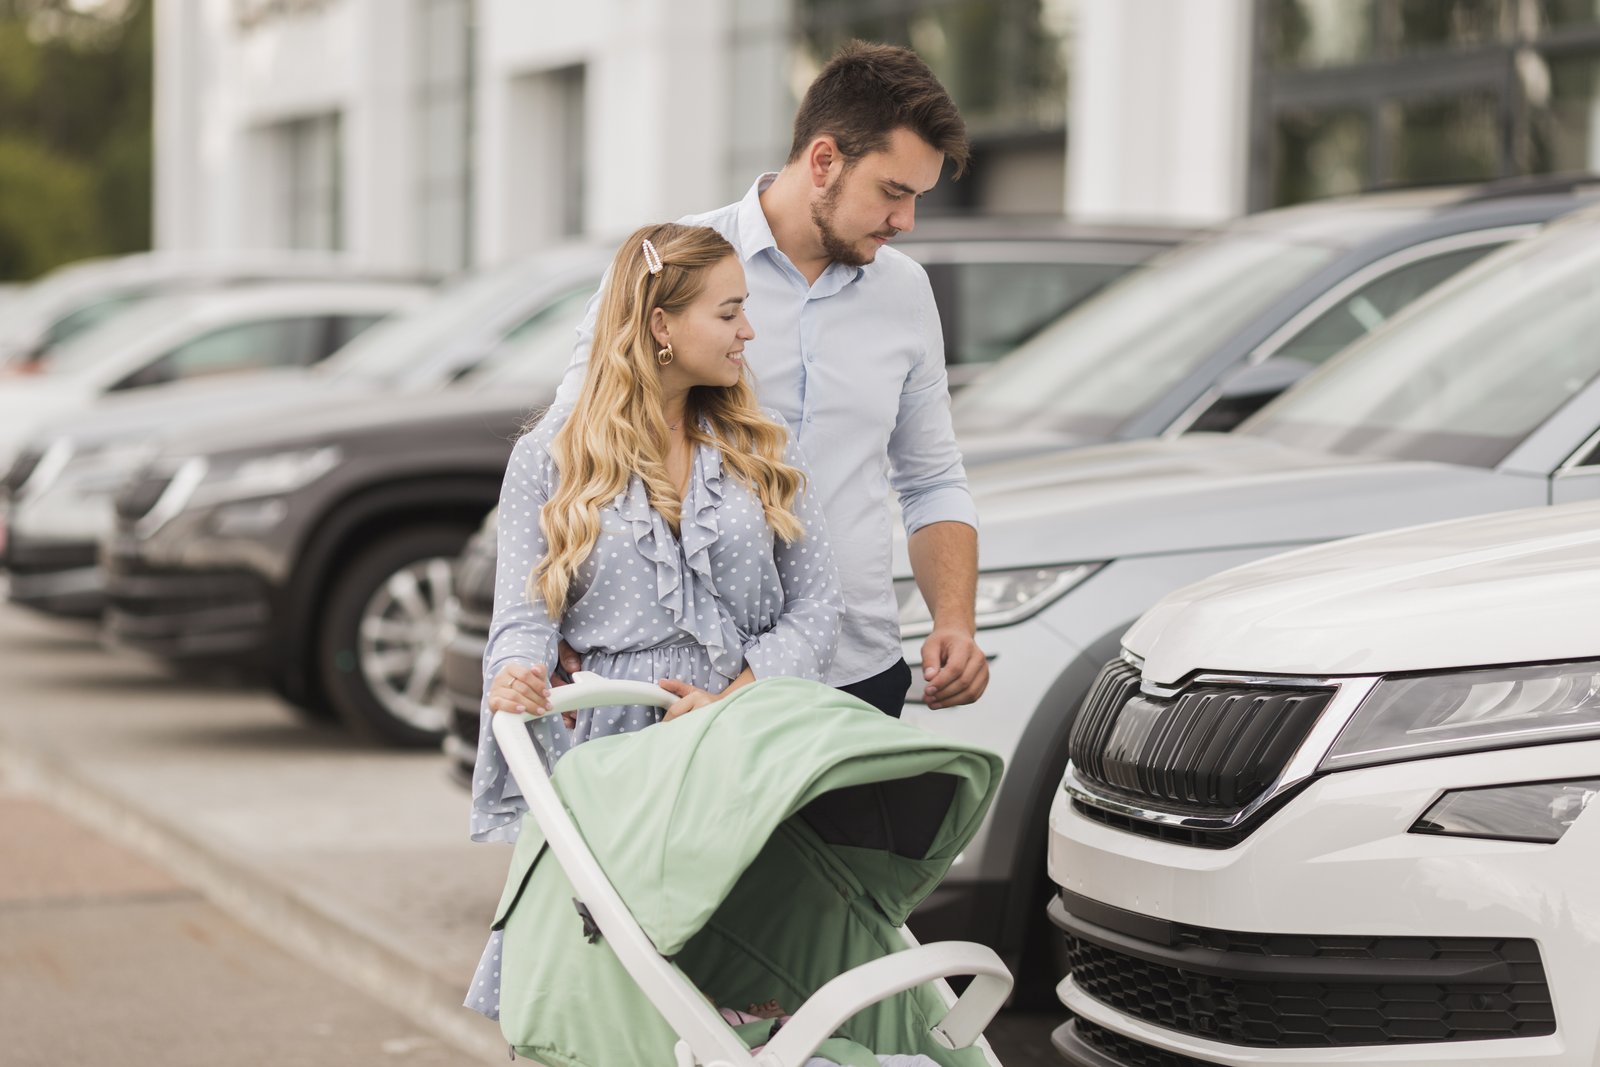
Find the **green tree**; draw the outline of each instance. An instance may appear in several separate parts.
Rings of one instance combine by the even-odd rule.
[[[151,190],[152,16],[150,0],[0,0],[0,279],[31,278],[57,265],[90,255],[128,252],[149,248]]]

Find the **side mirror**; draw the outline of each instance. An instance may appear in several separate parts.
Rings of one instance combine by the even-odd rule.
[[[1237,368],[1223,377],[1217,386],[1189,411],[1185,424],[1180,423],[1179,432],[1228,432],[1277,396],[1303,379],[1316,369],[1314,364],[1290,357],[1273,357],[1256,364]]]

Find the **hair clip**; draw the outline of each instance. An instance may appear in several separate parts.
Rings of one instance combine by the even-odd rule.
[[[645,238],[642,243],[643,254],[650,274],[655,275],[662,271],[664,264],[656,248],[649,239]]]

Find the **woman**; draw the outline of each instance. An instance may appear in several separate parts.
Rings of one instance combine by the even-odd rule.
[[[601,708],[538,720],[532,729],[548,764],[591,737],[632,731],[691,711],[763,676],[825,677],[836,646],[844,606],[818,503],[806,490],[805,467],[779,415],[759,409],[743,363],[743,347],[754,336],[742,307],[747,293],[742,265],[725,239],[713,229],[666,224],[642,228],[623,243],[612,264],[601,302],[585,386],[570,411],[554,410],[516,444],[500,501],[495,611],[485,656],[487,687],[473,787],[472,837],[480,841],[513,839],[525,806],[488,725],[495,712],[544,712],[549,706],[548,673],[563,639],[581,655],[584,669],[608,677],[659,682],[680,698],[664,713],[648,707]],[[493,1017],[497,1015],[499,934],[494,934],[466,1004]]]

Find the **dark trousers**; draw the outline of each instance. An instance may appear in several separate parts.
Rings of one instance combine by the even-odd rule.
[[[875,707],[891,717],[900,718],[912,680],[912,672],[906,661],[902,659],[881,673],[854,683],[839,687],[843,691]]]

